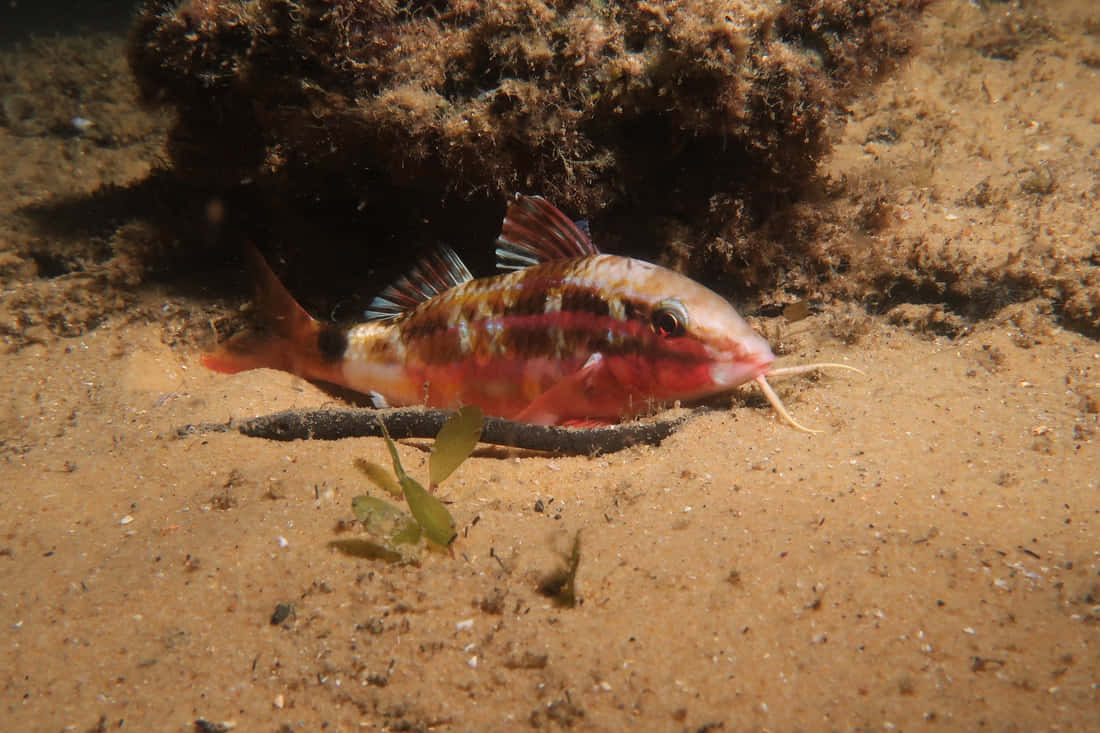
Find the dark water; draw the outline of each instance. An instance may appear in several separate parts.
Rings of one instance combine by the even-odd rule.
[[[136,9],[140,4],[139,0],[0,0],[0,46],[6,46],[34,35],[69,35],[90,32],[123,32],[127,29]]]

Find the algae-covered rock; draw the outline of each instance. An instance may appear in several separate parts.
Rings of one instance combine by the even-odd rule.
[[[169,148],[177,170],[196,180],[225,187],[262,178],[268,196],[345,201],[352,208],[408,190],[428,199],[459,198],[501,201],[516,190],[542,194],[576,217],[606,215],[602,240],[625,239],[644,212],[652,245],[668,246],[682,239],[670,222],[686,225],[689,249],[722,228],[751,229],[803,190],[829,146],[829,132],[853,94],[910,50],[909,26],[927,0],[769,0],[609,2],[435,0],[410,2],[343,0],[148,0],[140,12],[131,43],[131,64],[146,98],[175,108],[179,114]]]

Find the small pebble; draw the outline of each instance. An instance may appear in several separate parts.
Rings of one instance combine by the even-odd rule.
[[[280,625],[289,617],[293,614],[294,608],[292,604],[286,603],[278,603],[275,608],[270,619],[270,625]]]

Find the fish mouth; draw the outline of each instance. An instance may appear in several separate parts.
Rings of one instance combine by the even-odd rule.
[[[715,386],[731,389],[754,379],[758,376],[767,372],[774,362],[775,358],[769,348],[762,351],[756,351],[748,354],[742,353],[730,355],[711,366],[711,377]]]

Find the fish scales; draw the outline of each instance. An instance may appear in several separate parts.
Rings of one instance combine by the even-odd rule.
[[[371,323],[352,331],[349,353],[354,369],[376,382],[384,380],[384,354],[401,355],[401,379],[388,385],[388,392],[403,401],[415,401],[414,392],[427,404],[477,404],[492,413],[515,413],[515,405],[531,400],[582,367],[595,352],[615,362],[620,373],[637,377],[653,367],[678,371],[686,382],[699,378],[699,371],[706,368],[706,353],[692,342],[684,341],[678,349],[668,349],[649,324],[650,307],[631,281],[635,261],[608,255],[597,255],[569,260],[558,260],[504,275],[463,283],[397,317],[388,330]],[[381,351],[373,342],[379,340],[388,345]]]
[[[481,365],[498,358],[586,359],[594,352],[617,355],[643,354],[657,351],[658,337],[649,326],[649,308],[643,301],[615,288],[616,272],[624,268],[625,259],[601,255],[582,259],[557,261],[509,274],[466,283],[415,308],[395,323],[412,357],[425,364],[448,364],[470,359]],[[700,354],[675,351],[668,355],[679,360],[698,358]]]

